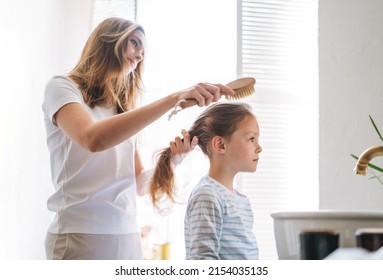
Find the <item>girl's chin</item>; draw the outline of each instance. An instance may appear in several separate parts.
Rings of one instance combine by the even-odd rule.
[[[255,172],[257,170],[257,166],[256,164],[253,168],[252,167],[250,172]]]
[[[251,167],[253,168],[249,168],[245,170],[241,171],[242,172],[248,173],[252,173],[256,171],[257,169],[257,167]]]

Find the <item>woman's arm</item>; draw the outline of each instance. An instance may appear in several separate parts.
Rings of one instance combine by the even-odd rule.
[[[135,169],[136,183],[137,187],[136,192],[138,196],[142,196],[146,194],[147,194],[148,190],[149,183],[153,175],[153,173],[154,169],[152,169],[144,170],[144,168],[139,154],[137,150],[135,150],[134,161],[135,159]]]
[[[199,84],[187,90],[175,93],[145,106],[117,115],[101,121],[95,122],[81,104],[77,103],[69,103],[58,110],[54,117],[57,124],[64,132],[67,136],[84,148],[93,152],[103,151],[120,143],[131,137],[156,120],[175,106],[179,100],[184,99],[193,98],[197,100],[200,106],[204,106],[216,101],[224,94],[231,95],[235,93],[228,87],[218,84]]]

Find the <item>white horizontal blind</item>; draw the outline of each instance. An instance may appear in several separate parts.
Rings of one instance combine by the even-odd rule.
[[[261,133],[260,143],[263,148],[257,172],[252,174],[245,173],[238,176],[238,186],[251,198],[255,217],[254,229],[259,243],[261,259],[277,259],[271,213],[280,211],[317,209],[319,195],[318,154],[319,150],[318,79],[318,0],[241,0],[238,5],[238,76],[254,76],[257,80],[255,94],[249,98],[259,121]]]
[[[92,29],[99,23],[103,20],[109,17],[120,17],[134,21],[136,20],[136,0],[93,0],[92,11]]]

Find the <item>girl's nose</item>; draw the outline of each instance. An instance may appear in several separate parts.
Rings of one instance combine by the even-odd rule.
[[[263,149],[262,148],[259,144],[257,148],[259,154],[260,153],[261,153]]]

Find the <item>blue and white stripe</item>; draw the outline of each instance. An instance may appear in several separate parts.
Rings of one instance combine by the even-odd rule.
[[[189,199],[184,223],[185,233],[186,259],[220,259],[225,260],[254,259],[258,259],[259,253],[257,242],[252,230],[253,224],[253,215],[250,203],[248,198],[239,192],[233,193],[209,176],[204,176],[192,192]]]

